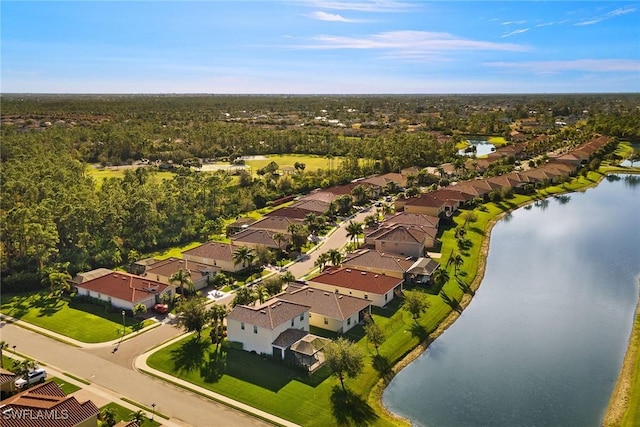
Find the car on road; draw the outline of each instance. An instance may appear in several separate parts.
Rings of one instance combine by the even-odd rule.
[[[168,313],[169,309],[168,305],[167,304],[157,303],[159,304],[155,304],[152,309],[156,312],[161,314],[165,314]]]
[[[15,386],[19,389],[25,388],[31,385],[44,382],[46,380],[47,376],[45,369],[41,368],[37,368],[27,373],[24,377],[18,378],[15,382]]]

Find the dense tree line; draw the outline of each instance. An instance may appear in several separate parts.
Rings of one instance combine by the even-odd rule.
[[[566,144],[576,144],[596,131],[638,141],[639,124],[636,95],[596,95],[568,97],[518,96],[264,96],[83,96],[2,95],[1,206],[1,264],[3,287],[18,283],[39,283],[57,269],[73,273],[96,267],[110,267],[133,261],[153,250],[195,240],[204,240],[221,231],[222,220],[268,204],[271,200],[345,182],[361,176],[392,171],[409,166],[432,166],[456,160],[455,143],[465,134],[508,132],[510,120],[535,116],[542,123],[550,123],[557,114],[574,115],[582,125],[556,128],[551,124],[546,129],[549,138],[529,141],[531,151],[538,154]],[[178,166],[173,179],[161,180],[152,167],[127,170],[123,179],[111,178],[97,183],[87,172],[88,163],[123,164],[144,158],[186,164],[201,158],[235,158],[247,154],[297,153],[341,157],[330,170],[312,171],[299,164],[291,175],[278,175],[272,165],[257,176],[244,173],[237,179],[222,172],[202,173]],[[325,119],[340,120],[345,127],[330,126]]]

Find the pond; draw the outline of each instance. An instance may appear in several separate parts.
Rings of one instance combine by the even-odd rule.
[[[474,154],[478,157],[487,155],[495,150],[495,146],[486,140],[478,139],[470,139],[466,141],[471,145],[466,149],[470,149],[471,147],[475,147],[475,152],[467,152],[465,149],[459,150],[458,155],[466,155],[470,156]]]
[[[485,277],[474,299],[458,320],[417,359],[395,377],[383,395],[383,401],[390,410],[421,426],[599,426],[603,417],[625,353],[638,297],[638,281],[640,274],[640,228],[637,221],[640,208],[640,177],[613,176],[583,193],[574,193],[550,199],[517,210],[497,223],[492,233]]]

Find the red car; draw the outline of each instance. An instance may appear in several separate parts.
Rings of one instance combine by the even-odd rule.
[[[167,304],[158,303],[153,306],[153,310],[158,313],[163,314],[167,313],[169,310],[169,308]]]

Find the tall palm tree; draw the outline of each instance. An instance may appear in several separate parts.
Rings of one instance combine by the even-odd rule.
[[[306,226],[310,234],[315,235],[320,231],[320,226],[317,215],[313,213],[308,213],[305,217],[304,219],[304,223]]]
[[[186,285],[191,295],[193,293],[194,285],[191,279],[191,273],[187,270],[180,269],[169,277],[169,281],[171,284],[176,283],[179,285],[181,294],[184,297],[185,284]]]
[[[224,337],[224,329],[223,325],[224,319],[228,314],[228,310],[226,306],[222,305],[214,304],[209,310],[209,315],[212,321],[212,330],[210,336],[216,345],[216,353]]]
[[[459,254],[457,254],[452,258],[452,262],[454,265],[455,276],[457,276],[459,267],[460,267],[463,265],[464,261],[463,257]]]
[[[357,248],[359,241],[359,236],[363,231],[363,224],[359,222],[355,221],[351,221],[347,224],[346,229],[347,233],[347,237],[350,237],[351,240],[355,242]]]
[[[440,288],[444,286],[449,280],[450,276],[447,270],[442,268],[438,268],[434,273],[432,276],[432,280],[436,287]]]
[[[289,271],[287,271],[283,274],[282,274],[281,278],[284,284],[288,284],[296,281],[296,279],[294,275]]]
[[[330,257],[328,253],[329,252],[325,252],[321,254],[320,254],[316,260],[314,265],[318,266],[319,270],[323,271],[326,264],[330,261]]]
[[[277,243],[278,247],[279,250],[282,251],[282,241],[283,243],[286,239],[286,238],[285,234],[278,232],[277,232],[273,234],[273,240]]]
[[[0,368],[4,369],[3,352],[4,350],[9,348],[9,347],[8,343],[4,341],[0,341]]]
[[[362,203],[366,200],[367,196],[367,189],[362,185],[357,185],[352,189],[351,193],[354,198],[355,198],[356,202],[356,203],[360,204]]]
[[[338,249],[332,249],[328,251],[327,250],[331,264],[336,267],[340,265],[343,259],[342,254]]]
[[[269,293],[265,286],[261,284],[255,286],[253,290],[256,298],[259,302],[261,304],[270,297]]]
[[[304,244],[306,239],[305,232],[305,227],[302,225],[293,223],[288,226],[287,230],[291,235],[292,243],[294,250],[299,251]]]
[[[248,265],[250,265],[254,258],[253,255],[253,251],[246,246],[241,246],[236,249],[233,254],[234,265],[241,264],[243,269],[247,268]]]

